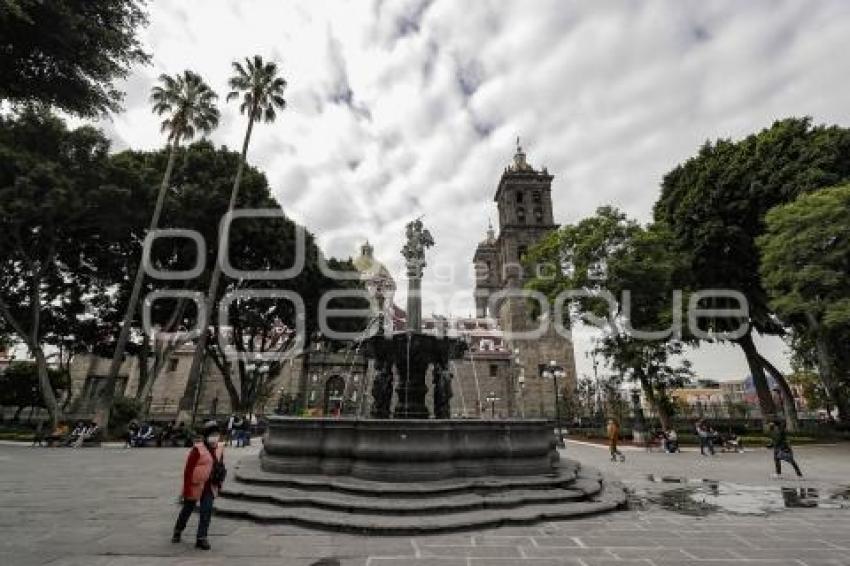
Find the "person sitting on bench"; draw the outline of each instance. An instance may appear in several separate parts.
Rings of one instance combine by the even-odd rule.
[[[97,433],[99,428],[97,424],[93,422],[91,422],[86,425],[81,433],[73,445],[74,448],[78,448],[82,446],[85,441],[93,437]]]
[[[148,422],[144,422],[141,426],[137,435],[135,445],[141,447],[143,447],[147,441],[154,439],[155,433],[153,428]]]
[[[82,421],[78,421],[74,428],[71,432],[64,440],[64,446],[70,446],[74,445],[84,432],[86,428],[86,424]]]
[[[679,452],[679,446],[678,437],[675,429],[669,429],[665,434],[664,444],[664,448],[665,452],[670,453],[675,453]]]

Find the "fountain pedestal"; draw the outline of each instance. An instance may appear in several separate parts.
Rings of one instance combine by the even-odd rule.
[[[504,420],[500,421],[407,419],[334,419],[273,416],[269,421],[261,455],[262,470],[273,473],[344,476],[367,480],[397,482],[426,482],[467,477],[547,475],[555,472],[558,460],[550,421],[543,420]]]

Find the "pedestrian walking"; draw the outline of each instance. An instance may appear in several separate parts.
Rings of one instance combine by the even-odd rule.
[[[36,447],[48,446],[45,440],[44,425],[44,420],[40,419],[37,423],[33,438],[32,447]]]
[[[785,428],[784,423],[780,421],[775,421],[770,424],[769,430],[771,434],[771,439],[768,447],[773,447],[773,454],[775,469],[774,478],[781,478],[781,462],[784,461],[788,463],[792,466],[798,477],[802,477],[803,475],[795,459]]]
[[[220,431],[216,421],[208,421],[203,428],[203,437],[197,441],[188,454],[183,476],[182,499],[182,507],[174,527],[172,542],[179,543],[184,529],[196,505],[200,505],[200,514],[195,547],[208,551],[210,547],[207,536],[212,514],[214,499],[224,481],[226,474],[224,463],[223,447],[219,445]]]
[[[700,419],[696,424],[696,432],[699,439],[701,455],[706,456],[706,448],[711,456],[715,456],[715,451],[713,443],[713,432],[704,420]]]
[[[234,433],[234,424],[236,420],[236,416],[235,413],[231,413],[227,421],[225,433],[225,446],[232,446],[233,439]]]
[[[612,418],[609,418],[607,424],[607,432],[609,443],[609,448],[612,461],[616,462],[619,458],[620,462],[625,462],[625,457],[618,449],[618,442],[620,434],[620,426],[616,419]]]

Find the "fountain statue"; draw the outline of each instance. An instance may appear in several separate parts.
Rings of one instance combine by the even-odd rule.
[[[364,341],[365,355],[374,360],[375,374],[372,391],[373,402],[372,417],[378,419],[389,419],[393,391],[394,369],[398,377],[394,418],[401,419],[428,418],[429,412],[425,402],[427,394],[426,374],[429,367],[433,368],[433,380],[434,418],[445,419],[450,417],[451,382],[453,377],[449,367],[450,360],[462,357],[466,348],[466,343],[459,339],[422,333],[421,316],[421,281],[426,264],[424,251],[434,245],[433,237],[423,224],[419,217],[406,225],[406,242],[401,251],[406,263],[408,282],[407,311],[407,330],[392,333],[381,332]]]

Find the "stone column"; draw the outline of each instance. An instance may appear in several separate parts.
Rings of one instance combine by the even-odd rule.
[[[407,304],[407,329],[418,334],[422,330],[421,309],[421,272],[412,274],[409,270],[408,274],[409,278]]]

